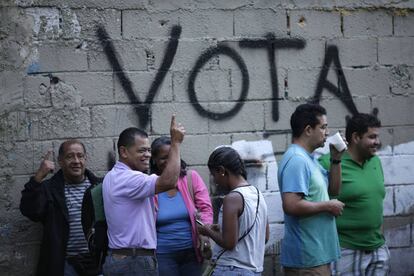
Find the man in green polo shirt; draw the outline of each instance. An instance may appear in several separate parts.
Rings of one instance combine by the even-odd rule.
[[[379,134],[380,122],[375,116],[368,114],[358,114],[348,121],[346,129],[346,139],[348,143],[348,150],[343,154],[342,159],[335,162],[342,162],[342,187],[337,199],[345,203],[342,215],[336,218],[337,229],[341,247],[341,258],[332,265],[332,275],[388,275],[390,255],[382,232],[383,216],[383,200],[385,196],[384,177],[380,159],[376,156],[376,152],[380,145]],[[321,157],[319,161],[323,167],[329,170],[330,163],[330,154]]]

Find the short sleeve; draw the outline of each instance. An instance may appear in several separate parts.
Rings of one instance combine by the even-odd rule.
[[[302,156],[296,155],[292,156],[283,169],[281,176],[282,183],[281,188],[282,193],[290,192],[297,193],[303,193],[305,196],[308,195],[311,173],[310,168],[306,160]]]
[[[156,181],[158,178],[158,176],[154,174],[150,175],[147,175],[143,173],[137,173],[131,175],[129,181],[125,182],[128,184],[124,187],[125,189],[125,193],[131,198],[140,199],[148,197],[156,195],[155,194],[155,185]]]

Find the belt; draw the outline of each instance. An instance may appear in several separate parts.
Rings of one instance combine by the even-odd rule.
[[[136,248],[123,248],[121,249],[110,249],[112,252],[112,254],[122,255],[129,256],[155,256],[155,249]]]

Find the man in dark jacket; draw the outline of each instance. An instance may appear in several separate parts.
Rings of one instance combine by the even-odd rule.
[[[82,199],[87,189],[97,184],[98,180],[90,171],[85,168],[86,162],[86,151],[84,146],[79,140],[68,140],[61,144],[59,149],[58,162],[61,169],[48,180],[43,179],[55,169],[55,163],[49,160],[53,151],[48,151],[35,175],[25,185],[22,195],[20,206],[21,213],[32,220],[43,224],[43,235],[39,260],[36,275],[51,275],[55,276],[64,275],[86,275],[80,270],[88,261],[88,247],[82,230],[81,219]]]

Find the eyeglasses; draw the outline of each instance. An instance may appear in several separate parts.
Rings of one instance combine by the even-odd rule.
[[[86,159],[86,155],[82,153],[74,154],[76,153],[71,153],[67,155],[64,158],[66,161],[71,162],[78,160],[81,161],[85,161]]]

